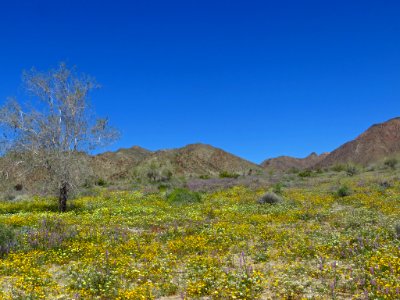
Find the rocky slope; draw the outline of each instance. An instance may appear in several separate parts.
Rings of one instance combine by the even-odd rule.
[[[263,171],[260,166],[243,159],[218,148],[204,144],[191,144],[182,148],[156,151],[139,163],[135,170],[138,176],[142,176],[150,170],[152,170],[163,173],[167,177],[169,172],[176,176],[197,176],[206,175],[213,176],[217,175],[221,172],[226,172],[244,175]]]
[[[281,156],[276,158],[268,159],[261,163],[262,167],[267,170],[282,171],[282,172],[294,169],[300,170],[313,168],[315,165],[325,159],[329,153],[324,153],[319,155],[314,152],[308,156],[304,158],[296,158],[288,156]]]
[[[121,179],[125,179],[131,176],[132,170],[142,161],[148,157],[153,153],[146,149],[137,146],[125,149],[120,149],[114,152],[106,152],[89,158],[93,170],[93,174],[99,178],[116,180]]]
[[[386,122],[373,125],[367,130],[352,141],[346,143],[335,150],[328,155],[321,161],[316,164],[317,167],[327,167],[337,164],[356,163],[354,164],[367,165],[389,157],[395,156],[400,154],[400,118],[395,118]]]

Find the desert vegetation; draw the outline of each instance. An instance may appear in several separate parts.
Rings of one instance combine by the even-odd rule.
[[[75,69],[60,63],[58,68],[45,72],[32,70],[23,74],[25,86],[35,100],[35,109],[12,99],[0,109],[1,140],[0,173],[0,299],[286,299],[400,299],[400,189],[396,139],[380,140],[384,135],[398,136],[400,119],[393,119],[381,126],[373,126],[364,135],[330,153],[312,154],[302,159],[283,157],[268,160],[258,165],[209,145],[193,144],[177,149],[152,151],[137,147],[92,155],[93,149],[115,140],[119,133],[108,125],[108,120],[93,118],[88,102],[90,91],[98,86],[92,77],[78,74]],[[382,155],[368,151],[372,139],[378,139],[384,146]],[[368,146],[362,156],[352,162],[354,151],[359,145]]]
[[[214,299],[368,299],[394,299],[399,297],[400,256],[399,221],[400,210],[398,173],[388,170],[380,174],[364,171],[349,177],[344,169],[343,173],[332,172],[320,173],[312,177],[284,176],[279,183],[257,188],[238,186],[221,188],[214,191],[193,192],[183,188],[167,188],[159,192],[140,189],[125,191],[111,191],[105,186],[98,187],[97,195],[78,197],[71,201],[67,212],[60,214],[56,203],[52,198],[40,197],[0,203],[0,296],[5,299],[197,299],[204,297]]]
[[[37,176],[43,190],[47,192],[56,192],[60,211],[66,211],[68,198],[76,188],[88,175],[82,153],[92,150],[101,145],[106,145],[117,138],[118,132],[109,126],[107,118],[95,118],[90,108],[88,99],[91,91],[99,86],[93,78],[84,74],[79,74],[75,68],[70,68],[64,63],[60,63],[58,67],[44,72],[34,69],[23,72],[23,82],[27,97],[34,98],[31,105],[27,100],[21,101],[11,98],[0,108],[0,128],[2,135],[0,139],[0,154],[4,155],[0,169],[1,180],[5,182],[14,179],[21,190],[23,186],[19,181],[23,180],[28,181],[28,177]]]

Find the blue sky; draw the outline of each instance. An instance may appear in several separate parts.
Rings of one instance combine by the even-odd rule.
[[[56,66],[58,62],[64,61],[77,66],[79,71],[95,76],[103,88],[92,95],[92,102],[99,115],[108,116],[113,124],[121,130],[123,138],[109,149],[139,145],[152,150],[180,147],[189,143],[201,142],[211,144],[255,162],[278,155],[307,156],[311,151],[322,152],[329,151],[355,137],[371,125],[400,115],[400,1],[304,1],[298,0],[284,1],[173,1],[55,1],[16,0],[0,2],[0,105],[9,95],[24,99],[21,87],[21,71],[33,67],[44,70]]]

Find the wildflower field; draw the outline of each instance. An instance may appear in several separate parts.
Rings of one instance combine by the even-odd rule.
[[[271,187],[256,190],[238,186],[213,192],[200,193],[194,202],[170,201],[166,192],[148,193],[137,191],[115,192],[104,191],[97,196],[83,197],[71,201],[69,211],[61,214],[57,212],[54,200],[39,198],[22,201],[0,203],[0,299],[9,299],[400,299],[400,231],[398,227],[400,212],[400,185],[395,181],[387,184],[369,179],[349,178],[343,183],[350,192],[341,194],[330,180],[302,186],[283,188],[281,192],[282,201],[274,204],[260,204],[256,201]]]

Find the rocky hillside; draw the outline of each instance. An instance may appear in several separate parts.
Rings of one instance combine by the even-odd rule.
[[[400,118],[395,118],[383,123],[377,124],[372,126],[354,140],[344,144],[326,156],[323,160],[316,164],[317,167],[326,167],[338,164],[353,163],[363,165],[367,165],[381,160],[386,158],[400,154]]]
[[[354,140],[343,145],[332,152],[319,155],[312,153],[305,158],[296,158],[285,156],[266,160],[260,166],[222,150],[206,144],[192,144],[181,148],[164,150],[152,152],[137,146],[127,149],[121,149],[115,152],[107,152],[94,156],[90,156],[83,153],[78,154],[79,160],[82,161],[81,167],[93,178],[104,179],[111,182],[130,181],[135,177],[139,179],[164,180],[173,177],[182,177],[217,176],[222,172],[244,175],[261,174],[268,170],[285,171],[292,169],[300,169],[323,168],[339,164],[352,163],[366,165],[400,154],[400,118],[395,118],[383,123],[374,125]],[[22,180],[27,186],[41,181],[39,172],[35,172],[35,176],[28,176]],[[4,174],[5,167],[1,167],[4,161],[0,156],[0,169]]]
[[[148,157],[153,153],[146,149],[136,146],[129,148],[125,149],[120,149],[115,152],[107,152],[94,156],[90,158],[93,171],[96,177],[100,178],[116,180],[121,179],[125,179],[131,176],[132,170],[142,161]]]
[[[306,169],[310,169],[314,167],[318,163],[325,159],[329,153],[324,153],[319,155],[314,152],[308,156],[304,158],[296,158],[288,156],[282,156],[275,158],[265,160],[261,165],[264,169],[284,172],[293,169],[301,170]]]
[[[166,150],[162,150],[154,152],[141,162],[138,165],[135,169],[136,175],[141,176],[146,175],[151,170],[163,174],[159,176],[168,176],[172,174],[175,176],[199,176],[204,175],[213,176],[217,175],[221,172],[226,172],[240,174],[253,174],[257,172],[262,172],[262,167],[222,150],[206,144],[191,144],[182,148]]]

